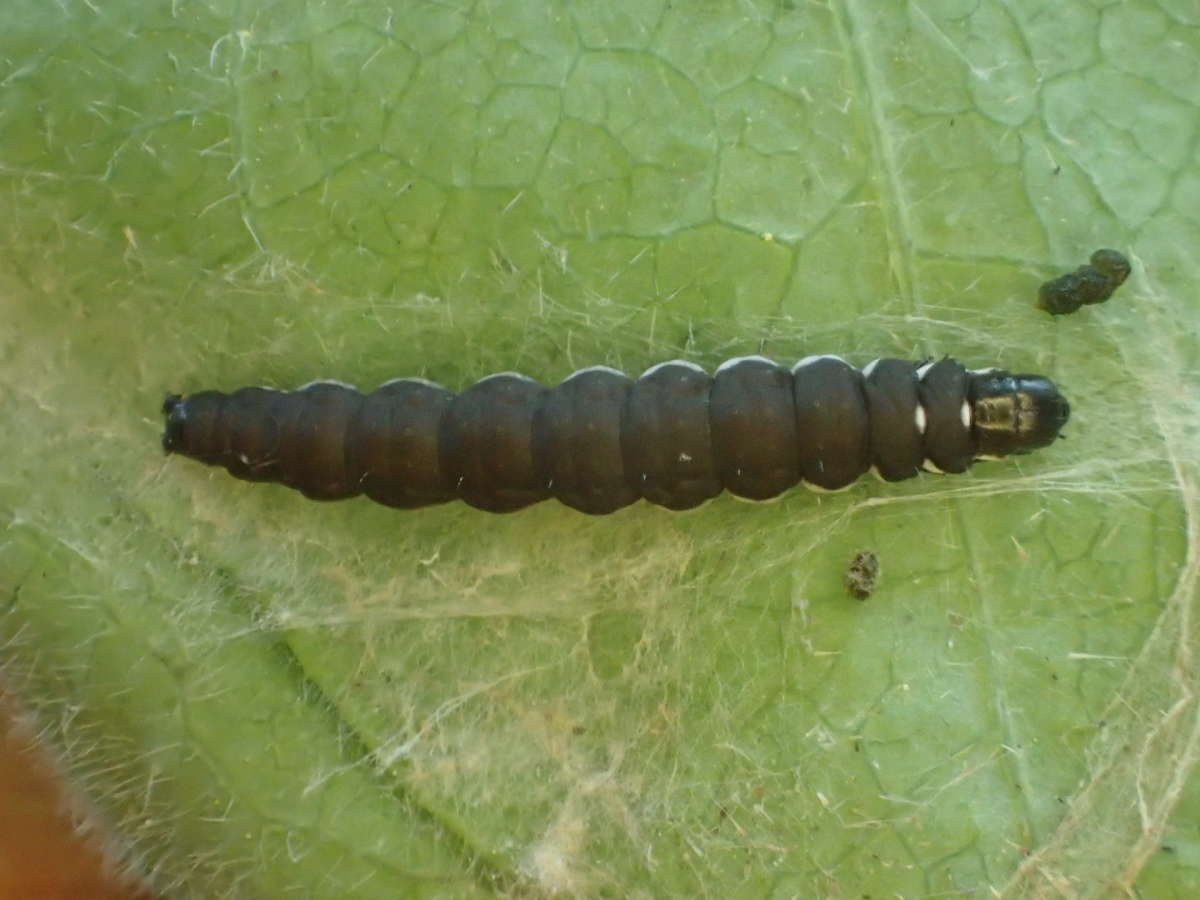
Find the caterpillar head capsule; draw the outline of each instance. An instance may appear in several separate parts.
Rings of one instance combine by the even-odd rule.
[[[1013,454],[1024,454],[1053,443],[1069,418],[1070,408],[1066,399],[1051,380],[1041,376],[992,371],[973,375],[969,393],[973,428],[980,457],[1001,457]]]

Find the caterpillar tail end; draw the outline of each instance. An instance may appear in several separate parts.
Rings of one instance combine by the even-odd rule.
[[[164,431],[161,438],[162,447],[165,454],[170,454],[177,451],[183,445],[183,431],[185,420],[183,396],[176,394],[168,394],[164,400],[161,410],[166,419]]]

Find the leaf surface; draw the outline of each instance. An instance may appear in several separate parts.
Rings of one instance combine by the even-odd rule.
[[[8,3],[0,14],[0,380],[7,465],[0,474],[0,660],[92,805],[156,885],[177,895],[363,897],[492,895],[901,896],[994,891],[1004,896],[1192,895],[1198,882],[1196,630],[1198,387],[1200,22],[1191,3],[699,3],[214,3]],[[548,503],[511,516],[488,516],[458,504],[406,514],[358,501],[326,506],[157,453],[163,393],[333,377],[371,387],[395,375],[423,375],[459,389],[491,371],[520,370],[551,384],[587,364],[631,371],[678,356],[707,365],[758,351],[786,363],[808,354],[955,358],[1052,375],[1072,400],[1069,440],[1018,462],[980,464],[969,474],[744,505],[726,497],[682,516],[643,505],[597,520]],[[1054,321],[1032,307],[1037,285],[1106,245],[1128,252],[1136,273],[1111,303]],[[845,595],[843,571],[862,548],[883,560],[881,588],[864,604]]]

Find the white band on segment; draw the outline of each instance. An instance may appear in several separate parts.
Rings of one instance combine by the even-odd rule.
[[[750,498],[729,492],[731,497],[735,500],[739,502],[764,505],[777,503],[783,499],[783,493],[769,498],[761,499]]]
[[[302,385],[295,390],[302,391],[314,386],[325,385],[333,385],[357,391],[358,389],[356,385],[333,379],[316,379]]]
[[[649,368],[642,373],[638,378],[645,378],[655,373],[665,367],[675,365],[683,366],[697,372],[706,374],[705,370],[697,364],[686,360],[674,359],[654,365]]]
[[[919,401],[916,405],[914,413],[914,424],[920,435],[924,435],[927,427],[927,416],[924,407]]]
[[[539,384],[536,380],[528,376],[517,372],[507,371],[486,376],[478,380],[475,384],[483,384],[498,379],[508,377],[514,378],[527,383]]]
[[[798,361],[792,368],[793,373],[804,367],[811,365],[821,360],[830,359],[849,365],[842,357],[830,354],[822,354],[818,355],[807,356]]]
[[[723,362],[716,370],[716,374],[745,362],[762,362],[774,366],[777,364],[772,360],[760,355],[752,355],[741,357],[736,357]]]
[[[574,371],[563,380],[563,383],[592,372],[600,372],[618,375],[623,377],[627,377],[624,372],[612,367],[604,365],[595,365]]]
[[[881,360],[879,359],[875,359],[862,368],[862,374],[864,378],[868,378]]]
[[[399,377],[390,379],[382,383],[379,387],[381,388],[396,384],[409,382],[423,385],[429,387],[445,389],[443,385],[425,378],[411,376],[409,377]]]
[[[972,425],[972,410],[968,401],[964,400],[960,410],[960,417],[963,427],[969,430]]]
[[[933,362],[929,362],[918,367],[916,374],[917,380],[922,380],[928,372],[937,363]]]
[[[854,486],[857,480],[842,487],[834,489],[828,489],[805,480],[801,481],[805,488],[814,493],[821,494],[828,494],[839,493],[848,490]]]

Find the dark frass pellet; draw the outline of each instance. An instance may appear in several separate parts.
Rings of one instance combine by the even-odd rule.
[[[871,596],[877,586],[881,570],[878,556],[873,551],[866,550],[858,552],[851,561],[845,575],[845,584],[849,594],[859,600],[864,600]]]
[[[1118,287],[1126,280],[1131,270],[1130,262],[1118,250],[1102,249],[1091,254],[1089,263],[1072,272],[1043,283],[1039,288],[1037,305],[1053,315],[1061,315],[1075,312],[1082,306],[1104,302],[1110,298]]]

